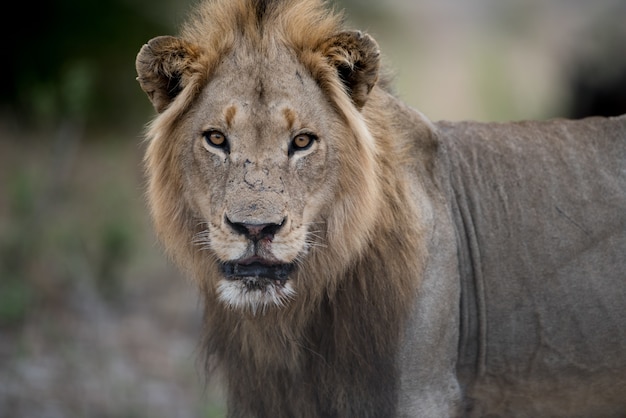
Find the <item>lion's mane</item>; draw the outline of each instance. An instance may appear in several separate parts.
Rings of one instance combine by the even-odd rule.
[[[157,233],[174,260],[193,277],[201,289],[204,299],[205,346],[208,367],[216,367],[224,374],[231,396],[240,400],[228,403],[231,416],[245,415],[249,411],[267,411],[269,416],[370,416],[371,411],[388,411],[391,417],[396,404],[397,370],[395,359],[404,324],[417,288],[424,255],[419,219],[421,210],[410,203],[408,183],[391,167],[404,163],[407,145],[385,135],[397,109],[391,109],[379,87],[374,87],[367,101],[360,102],[356,93],[338,74],[336,62],[350,63],[351,58],[334,51],[327,41],[342,30],[342,19],[320,0],[292,1],[215,0],[201,4],[180,34],[188,46],[177,76],[183,89],[175,92],[176,98],[151,123],[147,130],[148,145],[145,161],[148,184],[148,200]],[[218,302],[211,277],[219,274],[215,259],[193,243],[199,232],[199,223],[186,203],[181,166],[185,162],[178,138],[185,137],[192,104],[223,55],[237,47],[271,53],[276,42],[289,45],[317,82],[343,122],[342,136],[346,139],[333,163],[339,165],[340,178],[333,205],[325,209],[319,232],[326,244],[312,250],[297,271],[307,287],[292,304],[254,316],[231,310]],[[412,137],[428,138],[427,130],[416,134],[415,128]],[[429,167],[415,166],[418,172]]]

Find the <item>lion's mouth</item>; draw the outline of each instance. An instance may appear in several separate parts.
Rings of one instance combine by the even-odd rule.
[[[283,285],[294,268],[294,264],[266,264],[259,261],[248,263],[222,263],[220,268],[225,277],[232,280],[244,280],[249,288],[257,287],[259,289],[266,287],[270,283],[278,285]]]
[[[273,264],[254,256],[253,259],[224,263],[219,266],[224,277],[217,285],[218,297],[225,304],[233,308],[239,308],[250,311],[254,315],[265,312],[269,307],[283,307],[296,293],[292,283],[288,279],[290,274],[295,268],[295,264]]]

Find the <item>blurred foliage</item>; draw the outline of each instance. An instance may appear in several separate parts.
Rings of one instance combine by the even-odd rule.
[[[32,258],[38,251],[39,241],[32,221],[35,217],[35,189],[32,179],[24,173],[19,171],[14,174],[12,181],[3,188],[7,193],[9,205],[9,212],[12,222],[6,224],[0,231],[0,277],[4,278],[0,282],[0,325],[19,325],[25,318],[33,298],[33,292],[32,283],[25,279],[26,271]]]
[[[33,149],[25,144],[6,144],[0,149],[4,154],[0,160],[3,167],[0,185],[6,205],[0,214],[0,326],[18,326],[33,311],[59,308],[69,303],[73,294],[70,288],[81,282],[90,282],[106,301],[113,303],[123,303],[122,282],[136,246],[134,237],[139,228],[136,220],[138,197],[133,195],[135,179],[131,178],[128,187],[123,187],[133,163],[132,156],[120,156],[116,141],[107,138],[111,153],[104,152],[99,148],[92,150],[81,149],[78,141],[71,143],[64,136],[60,144],[50,144],[20,160],[15,157]],[[31,145],[39,142],[36,138],[29,138]],[[127,168],[125,174],[120,165],[123,161]]]
[[[13,11],[4,17],[9,18],[15,16],[19,21],[14,24],[2,24],[4,63],[0,69],[4,87],[0,92],[0,103],[3,109],[24,124],[44,125],[66,119],[72,119],[102,127],[112,123],[119,124],[134,122],[151,110],[144,97],[138,93],[134,63],[139,47],[152,37],[173,32],[173,16],[166,7],[139,0],[103,0],[99,1],[59,0],[53,2],[12,2]],[[179,2],[178,9],[185,10],[184,2]]]

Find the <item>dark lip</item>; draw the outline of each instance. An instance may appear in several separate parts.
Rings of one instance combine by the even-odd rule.
[[[257,261],[250,263],[221,263],[220,268],[221,272],[228,278],[233,279],[237,279],[246,277],[259,278],[264,278],[274,280],[286,281],[289,275],[294,269],[294,264],[265,264]]]

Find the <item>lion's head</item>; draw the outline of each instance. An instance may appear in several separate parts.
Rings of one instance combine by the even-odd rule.
[[[339,18],[325,10],[321,1],[283,1],[279,14],[272,1],[225,0],[204,3],[178,37],[157,37],[144,46],[137,57],[138,80],[159,113],[148,130],[149,145],[147,150],[148,198],[159,237],[181,266],[188,267],[204,289],[227,306],[253,312],[281,306],[302,295],[314,299],[333,287],[339,274],[356,259],[369,240],[381,200],[381,177],[376,162],[377,149],[361,112],[378,77],[379,55],[377,44],[368,35],[340,30]]]

